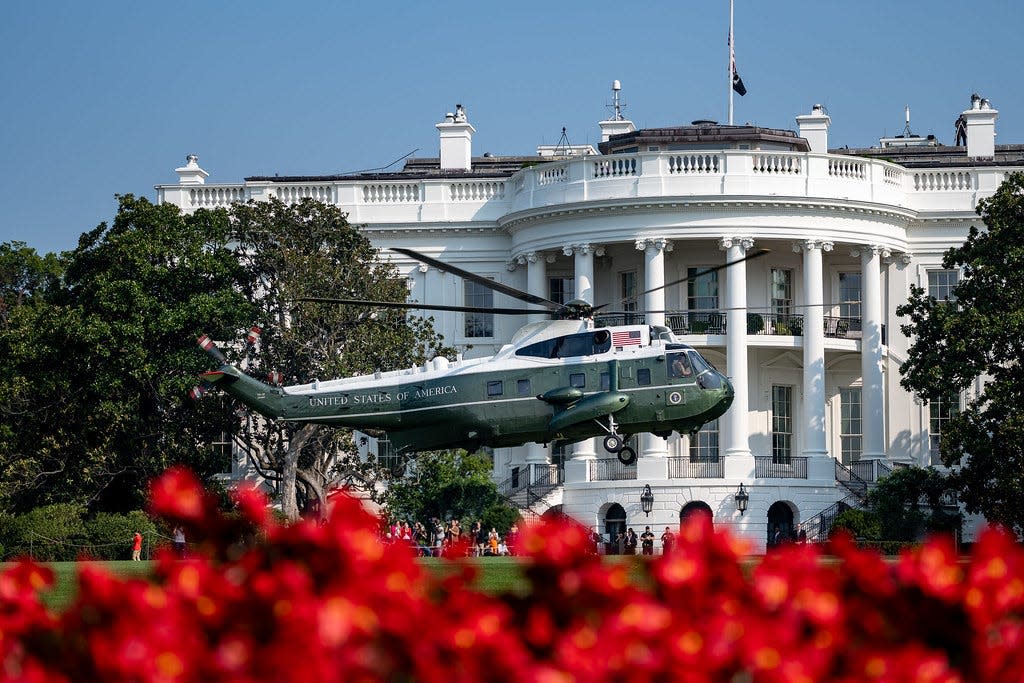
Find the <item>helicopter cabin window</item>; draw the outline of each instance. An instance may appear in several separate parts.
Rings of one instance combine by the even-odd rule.
[[[639,368],[636,372],[637,385],[642,386],[647,386],[651,385],[651,370],[648,368]]]
[[[548,358],[566,358],[593,355],[608,352],[611,348],[611,336],[608,330],[601,329],[596,331],[564,336],[546,340],[525,346],[516,351],[517,356]]]
[[[690,360],[686,352],[670,353],[668,366],[670,371],[670,377],[678,379],[685,379],[693,376],[693,368]]]
[[[532,396],[531,381],[528,379],[517,379],[517,395],[521,397]]]
[[[469,338],[494,337],[494,317],[493,313],[473,312],[465,312],[464,317],[464,335]],[[466,280],[464,284],[464,302],[466,306],[486,308],[492,308],[494,304],[494,291],[474,281]]]
[[[610,372],[602,372],[600,376],[600,383],[602,391],[606,391],[610,390]]]
[[[586,385],[586,378],[584,373],[571,373],[570,376],[570,386],[574,388],[584,388]]]
[[[500,379],[496,381],[487,381],[487,396],[492,397],[503,396],[503,383]]]

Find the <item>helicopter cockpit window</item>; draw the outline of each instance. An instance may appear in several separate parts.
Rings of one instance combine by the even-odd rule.
[[[697,352],[692,351],[689,355],[691,363],[694,369],[698,374],[713,370],[713,366]]]
[[[694,371],[687,353],[683,352],[671,354],[669,360],[670,376],[673,378],[689,378],[693,376]]]
[[[608,352],[611,348],[611,338],[608,330],[596,330],[598,331],[570,335],[546,340],[525,346],[516,351],[517,356],[548,358],[566,358],[593,355]]]

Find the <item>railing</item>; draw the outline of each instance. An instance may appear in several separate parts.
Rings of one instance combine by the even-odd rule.
[[[856,461],[850,464],[849,467],[853,474],[868,483],[876,482],[874,461],[870,460],[865,461]]]
[[[694,310],[692,311],[670,313],[666,315],[666,324],[677,334],[726,334],[726,315],[722,312],[711,310]]]
[[[861,502],[853,496],[848,496],[847,498],[832,505],[816,515],[801,523],[801,528],[807,532],[808,542],[826,542],[829,537],[837,516],[844,511],[859,506]]]
[[[420,201],[420,189],[418,184],[412,183],[377,183],[362,186],[362,198],[364,203],[411,203]]]
[[[867,482],[857,475],[853,470],[836,460],[835,462],[835,479],[862,502],[866,499],[867,493],[869,488]]]
[[[829,157],[828,164],[828,175],[831,177],[837,177],[845,179],[862,180],[866,180],[866,170],[868,165],[867,161],[854,159],[849,157],[840,157]]]
[[[668,458],[668,478],[724,478],[724,462],[720,457],[713,460],[692,458],[687,456]]]
[[[808,458],[804,456],[793,456],[784,461],[773,456],[755,456],[755,478],[807,478],[807,464]]]
[[[670,175],[718,174],[722,166],[721,157],[715,154],[703,154],[699,153],[681,154],[675,153],[668,156],[667,170]]]
[[[567,165],[562,165],[550,168],[543,168],[538,171],[537,183],[540,187],[554,183],[564,183],[568,180]]]
[[[617,457],[610,459],[598,459],[589,461],[589,481],[602,481],[631,480],[636,479],[637,473],[636,464],[628,465],[623,464]]]
[[[611,155],[592,162],[592,178],[605,178],[614,177],[633,176],[637,175],[637,157],[621,155]]]
[[[449,188],[449,194],[451,201],[457,202],[466,201],[487,201],[495,198],[500,199],[504,198],[505,190],[505,181],[481,181],[479,182],[456,182],[451,184]]]
[[[206,186],[188,189],[188,207],[193,209],[226,207],[235,202],[243,202],[246,198],[246,188],[242,185],[235,185],[231,186]]]
[[[561,485],[564,481],[564,469],[557,465],[532,464],[533,472],[533,482],[530,486],[539,487],[545,487]]]
[[[275,194],[278,199],[287,204],[292,204],[300,202],[303,198],[311,198],[318,201],[326,203],[333,203],[333,193],[331,185],[323,184],[319,185],[283,185],[275,187]]]
[[[913,190],[922,192],[945,191],[968,191],[975,189],[973,175],[970,171],[922,171],[913,173]]]
[[[801,157],[793,155],[773,154],[755,154],[753,157],[753,172],[757,174],[773,174],[802,175],[802,170]]]

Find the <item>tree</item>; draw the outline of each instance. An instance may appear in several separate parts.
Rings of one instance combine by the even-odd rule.
[[[265,378],[270,372],[281,372],[285,384],[306,383],[318,378],[332,378],[392,370],[420,363],[436,355],[451,354],[428,320],[409,316],[401,309],[368,310],[365,306],[335,305],[302,300],[311,296],[402,302],[409,296],[406,283],[393,265],[381,261],[367,237],[349,222],[339,209],[308,198],[289,206],[276,199],[235,205],[231,212],[233,231],[245,272],[243,290],[257,312],[252,322],[263,329],[261,337],[244,361],[252,374]],[[321,426],[269,421],[256,417],[248,418],[244,429],[252,458],[266,476],[280,481],[280,501],[287,518],[297,518],[300,502],[322,501],[339,468],[352,470],[362,467],[353,455],[350,431]]]
[[[408,469],[405,476],[391,481],[385,499],[388,510],[397,519],[418,521],[427,526],[432,519],[448,520],[457,519],[465,523],[481,520],[485,528],[496,528],[504,532],[519,518],[518,512],[503,500],[490,476],[491,467],[489,462],[482,454],[471,454],[464,451],[437,451],[420,453]]]
[[[902,369],[901,385],[929,401],[941,401],[958,406],[962,396],[967,404],[943,425],[939,444],[942,462],[953,469],[963,504],[969,512],[983,514],[987,519],[1024,533],[1024,394],[1024,254],[1024,173],[1012,174],[992,197],[979,202],[978,211],[986,228],[971,227],[966,243],[944,253],[943,268],[961,270],[961,277],[949,300],[938,301],[919,286],[912,286],[909,301],[896,311],[910,320],[900,328],[914,340]],[[967,395],[978,380],[983,380],[976,396]]]
[[[207,364],[195,348],[195,339],[202,331],[233,338],[251,314],[237,287],[239,264],[229,247],[227,213],[200,211],[186,217],[176,208],[124,195],[112,225],[103,224],[81,236],[78,247],[57,257],[40,258],[16,245],[0,250],[4,300],[18,302],[0,322],[0,411],[0,486],[7,505],[21,511],[52,502],[78,502],[94,510],[122,511],[141,507],[146,498],[148,481],[173,463],[187,464],[202,476],[222,469],[209,445],[236,421],[230,406],[213,401],[197,407],[188,400],[188,391]]]

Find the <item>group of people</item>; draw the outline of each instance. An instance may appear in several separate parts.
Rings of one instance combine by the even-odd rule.
[[[428,524],[393,521],[384,532],[384,540],[388,543],[406,543],[415,549],[418,555],[439,557],[449,555],[453,547],[465,547],[469,556],[507,556],[515,554],[515,548],[519,533],[517,525],[513,524],[504,537],[493,527],[488,531],[478,519],[469,530],[465,530],[458,519],[452,519],[445,523],[434,517]]]
[[[173,546],[176,556],[181,559],[184,559],[186,550],[186,542],[184,530],[180,526],[176,526],[173,530],[172,535]],[[141,557],[143,546],[143,537],[140,531],[136,530],[133,534],[131,543],[132,547],[131,561],[141,561]]]
[[[644,532],[638,536],[632,528],[628,528],[618,533],[613,541],[607,544],[604,550],[605,554],[635,555],[638,544],[643,555],[653,555],[656,537],[650,526],[646,526]],[[668,526],[660,536],[663,553],[668,552],[675,543],[675,535]],[[602,553],[603,538],[595,529],[592,536],[595,553]]]

